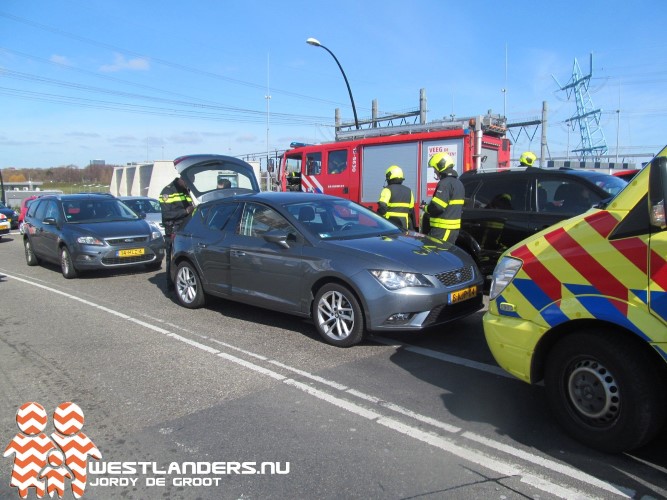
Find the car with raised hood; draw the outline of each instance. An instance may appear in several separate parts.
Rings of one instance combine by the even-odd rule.
[[[386,219],[351,201],[327,195],[290,192],[258,192],[247,191],[201,203],[182,228],[175,234],[171,269],[177,301],[186,308],[197,308],[204,305],[208,297],[215,296],[311,319],[322,338],[332,345],[345,347],[360,343],[367,332],[417,331],[463,318],[483,308],[482,277],[471,257],[459,248],[418,233],[402,231]]]
[[[24,233],[23,238],[26,261],[29,266],[36,266],[43,260],[60,264],[63,276],[68,279],[75,278],[82,271],[97,269],[127,268],[141,266],[151,269],[160,269],[164,256],[164,240],[158,228],[138,216],[119,200],[108,194],[63,194],[59,195],[45,195],[33,201],[29,206],[24,222]]]

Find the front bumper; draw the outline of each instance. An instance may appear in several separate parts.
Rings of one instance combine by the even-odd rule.
[[[360,288],[361,294],[365,301],[365,308],[367,312],[367,330],[372,331],[416,331],[446,323],[469,316],[483,308],[483,280],[476,276],[474,281],[466,283],[454,288],[437,285],[433,287],[412,287],[394,291],[387,290],[368,273]],[[452,303],[450,294],[455,291],[466,289],[473,286],[477,287],[477,293],[469,298]]]
[[[121,247],[103,247],[91,245],[82,245],[78,248],[72,251],[72,257],[74,265],[78,270],[89,269],[99,269],[128,267],[136,265],[148,264],[157,261],[162,261],[165,255],[163,242],[157,242],[143,247],[134,246],[125,248]],[[143,252],[139,255],[132,255],[132,252],[126,252],[130,254],[124,257],[121,252],[129,250],[135,250],[141,248]]]
[[[531,382],[531,367],[536,346],[546,331],[545,328],[525,319],[497,315],[487,311],[483,317],[483,325],[486,341],[497,363],[505,370],[525,382]]]

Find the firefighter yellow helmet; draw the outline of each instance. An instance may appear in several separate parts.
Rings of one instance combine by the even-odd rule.
[[[434,168],[438,173],[443,173],[446,169],[454,167],[454,162],[450,155],[446,153],[442,152],[436,154],[432,156],[428,163],[430,167]]]
[[[387,181],[397,179],[404,180],[404,175],[402,170],[399,166],[395,165],[392,165],[387,169],[385,174],[386,178]]]
[[[526,166],[533,166],[535,161],[537,159],[535,154],[529,151],[527,151],[522,154],[520,158],[520,164]]]

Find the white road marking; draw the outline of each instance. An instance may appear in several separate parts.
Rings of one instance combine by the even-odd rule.
[[[96,303],[27,279],[5,273],[6,277],[43,289],[108,313],[229,361],[298,389],[312,396],[400,433],[423,442],[466,460],[505,476],[521,476],[521,481],[538,489],[565,499],[590,497],[581,491],[559,485],[549,480],[530,473],[517,464],[510,464],[485,455],[480,452],[459,445],[446,438],[403,423],[303,383],[286,377],[282,374],[188,338],[156,325]],[[466,431],[458,435],[461,429],[425,416],[420,415],[396,405],[309,373],[222,342],[215,341],[225,347],[239,351],[316,381],[382,407],[402,414],[423,423],[428,423],[438,428],[560,474],[621,497],[632,498],[635,492],[628,488],[621,488],[578,470],[528,452],[518,450],[498,442]],[[487,365],[444,354],[440,356],[430,356],[449,362],[478,369],[476,365],[493,368]],[[412,352],[430,351],[427,355],[436,352],[412,346]],[[385,339],[390,346],[396,342]],[[493,373],[486,368],[481,371]]]

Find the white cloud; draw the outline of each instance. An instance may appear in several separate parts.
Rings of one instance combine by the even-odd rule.
[[[134,70],[143,71],[148,70],[150,65],[148,60],[144,58],[136,58],[127,60],[122,54],[116,53],[114,56],[114,64],[103,65],[98,69],[102,72],[116,72],[124,70],[129,70],[136,71]]]
[[[62,56],[57,54],[53,54],[50,58],[51,63],[52,62],[60,65],[73,66],[72,62],[65,56]]]

